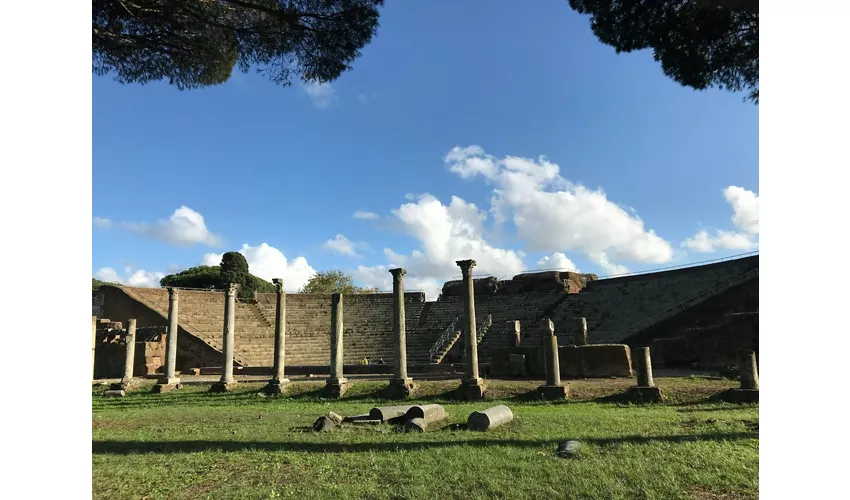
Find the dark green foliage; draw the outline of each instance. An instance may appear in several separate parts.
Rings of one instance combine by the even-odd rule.
[[[106,282],[99,280],[95,278],[92,278],[92,289],[93,291],[97,291],[101,286],[108,285],[117,286],[121,286],[121,284],[120,283],[112,282]]]
[[[655,61],[659,61],[665,74],[680,84],[699,90],[717,86],[728,90],[749,92],[747,98],[757,104],[759,96],[759,0],[569,0],[570,6],[578,12],[591,15],[591,28],[600,41],[615,48],[618,53],[652,48]]]
[[[245,256],[238,252],[232,251],[223,254],[220,266],[220,275],[222,280],[225,285],[231,283],[238,284],[239,288],[237,294],[240,299],[249,299],[253,297],[254,290],[253,281],[249,272],[249,266]]]
[[[166,79],[181,90],[219,84],[227,81],[236,65],[244,73],[253,65],[276,84],[289,86],[293,75],[307,81],[327,82],[337,79],[360,54],[360,49],[370,42],[378,26],[380,0],[199,0],[92,0],[92,53],[93,73],[101,75],[113,72],[120,83],[144,83]]]
[[[362,288],[354,285],[352,278],[346,275],[340,270],[319,272],[310,279],[299,291],[299,293],[318,294],[325,294],[340,293],[344,294],[373,293],[379,291],[375,288]]]
[[[166,276],[160,280],[160,285],[164,287],[172,286],[176,287],[210,289],[223,289],[225,285],[224,281],[221,277],[221,271],[220,266],[196,266],[177,273]],[[263,293],[275,292],[275,288],[273,284],[250,274],[251,286],[254,290]]]

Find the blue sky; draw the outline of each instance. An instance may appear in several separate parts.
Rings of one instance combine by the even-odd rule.
[[[352,273],[360,284],[389,288],[388,266],[406,266],[409,289],[424,289],[432,299],[442,282],[459,274],[453,260],[476,258],[481,273],[508,276],[525,269],[573,267],[602,275],[664,267],[741,253],[758,247],[758,107],[743,101],[744,95],[715,90],[696,92],[669,80],[648,52],[619,55],[592,36],[588,19],[573,12],[565,0],[536,3],[533,12],[520,2],[497,1],[445,2],[390,2],[382,11],[379,33],[348,72],[327,87],[295,83],[289,88],[277,87],[258,75],[237,73],[223,86],[182,92],[165,84],[119,85],[107,77],[93,77],[93,275],[141,286],[155,285],[160,275],[215,260],[223,251],[244,249],[253,273],[263,277],[282,276],[294,291],[314,270],[341,269]],[[354,218],[356,210],[375,214],[372,219]]]

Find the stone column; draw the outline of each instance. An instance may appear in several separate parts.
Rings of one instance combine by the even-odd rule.
[[[326,382],[325,391],[330,397],[341,397],[347,390],[349,385],[343,374],[343,295],[339,293],[334,293],[331,297],[331,334],[330,343],[331,350],[330,371],[330,375]]]
[[[573,341],[576,346],[582,346],[588,344],[587,330],[587,323],[585,317],[572,317],[573,327],[573,334],[574,338]]]
[[[740,388],[732,389],[728,391],[730,398],[733,402],[754,403],[759,402],[759,388],[760,386],[755,352],[751,350],[738,350],[737,353],[740,382]]]
[[[182,387],[180,380],[177,376],[176,369],[178,330],[179,332],[178,313],[179,297],[177,288],[168,287],[169,301],[169,306],[168,315],[169,325],[167,333],[166,354],[166,362],[164,375],[153,388],[153,392],[158,393],[167,392]]]
[[[97,317],[92,315],[92,380],[94,381],[95,358],[96,344],[96,337]]]
[[[276,288],[276,303],[275,324],[274,355],[273,374],[271,379],[265,389],[265,392],[269,394],[283,394],[289,381],[285,376],[285,338],[286,324],[285,320],[286,314],[286,295],[284,289],[284,284],[282,278],[275,278],[272,280]]]
[[[125,390],[131,387],[133,382],[133,374],[135,355],[135,350],[136,328],[137,320],[133,318],[129,319],[125,339],[125,352],[124,373],[120,383],[116,384],[112,389],[117,390]]]
[[[521,344],[521,325],[519,320],[511,320],[507,322],[507,327],[509,339],[509,345],[512,347],[519,347]]]
[[[464,291],[464,323],[466,350],[466,372],[460,388],[460,395],[462,399],[473,400],[481,399],[486,389],[484,382],[479,376],[477,349],[477,332],[474,301],[474,282],[472,276],[472,270],[477,263],[473,260],[464,260],[455,262],[461,269],[463,277]]]
[[[236,381],[233,375],[233,356],[235,340],[235,326],[236,296],[239,284],[229,283],[225,291],[224,323],[222,345],[222,374],[219,382],[211,386],[210,392],[226,392],[232,388]]]
[[[642,347],[636,349],[636,355],[634,358],[637,374],[637,385],[629,388],[626,394],[632,399],[642,401],[660,401],[662,398],[661,390],[654,384],[652,373],[650,347]]]
[[[389,398],[401,398],[408,397],[415,389],[412,378],[408,377],[406,353],[406,336],[403,276],[407,273],[403,268],[389,269],[393,277],[393,328],[396,341],[395,355],[396,359],[396,370],[384,395]]]
[[[543,352],[545,363],[545,372],[546,380],[545,385],[538,387],[539,394],[545,399],[564,399],[568,396],[569,390],[569,386],[563,386],[561,382],[559,361],[558,342],[557,338],[554,334],[554,325],[550,319],[542,319],[543,339]]]

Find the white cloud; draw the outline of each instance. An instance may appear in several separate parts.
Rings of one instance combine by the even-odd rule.
[[[375,213],[366,211],[358,210],[353,213],[352,216],[354,219],[369,220],[374,220],[380,217]]]
[[[201,214],[186,206],[176,209],[168,220],[160,220],[154,223],[124,223],[130,230],[140,235],[159,240],[178,246],[191,246],[198,243],[213,247],[221,246],[222,240],[220,236],[209,231]]]
[[[610,261],[608,255],[604,252],[589,256],[595,262],[610,276],[613,276],[630,273],[629,269],[625,266]]]
[[[738,186],[729,186],[723,192],[724,196],[729,204],[733,207],[734,213],[732,220],[735,225],[742,230],[750,234],[759,234],[759,198],[757,194]]]
[[[308,263],[304,257],[300,257],[290,260],[279,250],[263,242],[258,246],[243,245],[239,252],[244,255],[249,265],[249,272],[269,282],[274,278],[282,278],[284,282],[284,288],[288,291],[294,291],[299,289],[317,272]],[[219,265],[223,254],[209,253],[202,256],[201,265]]]
[[[341,234],[337,234],[335,238],[326,240],[322,246],[322,248],[327,249],[339,254],[354,257],[363,257],[354,248],[364,248],[368,246],[361,242],[353,242]]]
[[[95,273],[95,277],[101,281],[114,282],[133,287],[157,288],[160,287],[160,281],[166,274],[159,272],[151,272],[143,270],[134,270],[129,266],[124,266],[125,276],[119,275],[117,271],[110,267],[105,267],[100,269]]]
[[[92,218],[93,225],[99,229],[105,230],[110,228],[113,222],[109,219],[96,216]]]
[[[720,249],[747,251],[756,249],[759,245],[758,237],[759,231],[759,199],[758,195],[741,187],[729,186],[723,190],[724,199],[732,206],[734,213],[731,219],[734,225],[744,232],[722,230],[716,229],[712,235],[705,229],[699,231],[693,236],[682,242],[681,246],[695,252],[710,253]]]
[[[579,272],[577,266],[564,254],[560,252],[556,252],[549,256],[545,256],[538,260],[537,265],[538,269],[559,270]]]
[[[478,263],[472,272],[477,275],[491,274],[498,277],[515,275],[523,270],[524,253],[495,247],[483,238],[483,228],[488,214],[455,195],[447,206],[430,194],[419,195],[416,201],[403,204],[392,212],[403,231],[419,241],[420,248],[407,255],[397,253],[390,248],[384,248],[384,256],[391,267],[404,267],[408,272],[405,278],[406,288],[424,290],[428,298],[433,300],[438,296],[444,282],[461,274],[456,260],[473,259]],[[388,272],[388,266],[381,265],[372,267],[360,266],[353,272],[353,278],[365,286],[373,286],[383,289],[391,288],[391,276]]]
[[[302,87],[312,100],[316,107],[321,109],[329,107],[336,97],[334,90],[329,82],[322,83],[314,82],[303,83]]]
[[[737,232],[717,230],[713,237],[705,230],[701,230],[692,237],[684,241],[681,246],[697,252],[708,253],[721,249],[748,251],[758,247],[758,243],[751,235]]]
[[[478,146],[455,147],[443,158],[449,169],[464,178],[481,176],[494,186],[490,209],[497,224],[509,219],[513,221],[519,238],[527,242],[530,249],[549,252],[582,251],[589,256],[597,256],[602,253],[614,259],[650,263],[664,263],[673,259],[672,246],[652,230],[646,230],[643,222],[638,216],[610,201],[601,189],[593,190],[560,177],[560,167],[543,157],[533,159],[509,156],[499,159],[487,154]]]

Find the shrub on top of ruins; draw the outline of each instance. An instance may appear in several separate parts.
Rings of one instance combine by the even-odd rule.
[[[168,275],[160,280],[160,285],[164,287],[178,287],[208,289],[224,289],[226,282],[222,279],[220,266],[196,266],[174,274]],[[274,285],[256,276],[250,275],[253,289],[262,293],[270,293],[275,291]]]
[[[319,272],[311,278],[299,291],[299,293],[314,294],[327,294],[338,293],[347,294],[374,293],[378,291],[376,288],[364,288],[354,285],[352,278],[346,275],[340,270],[327,271]]]

